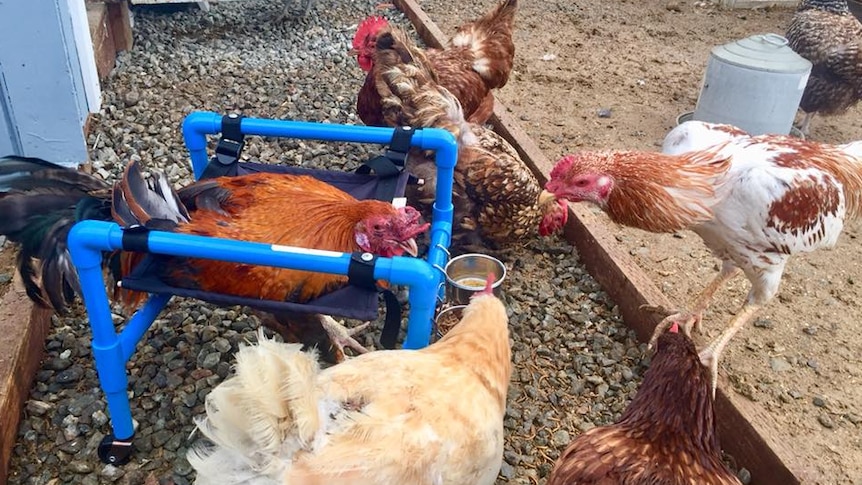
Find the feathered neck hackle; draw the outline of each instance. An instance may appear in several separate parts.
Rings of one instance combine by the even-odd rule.
[[[671,436],[679,440],[689,440],[692,445],[703,452],[717,457],[720,453],[720,444],[715,429],[714,403],[711,394],[711,379],[708,369],[702,365],[694,345],[690,338],[680,333],[667,332],[660,337],[657,343],[657,350],[636,395],[623,414],[618,424],[627,427],[634,433],[651,442],[667,441]]]
[[[497,297],[484,295],[474,297],[468,306],[464,310],[461,321],[445,334],[443,338],[426,349],[430,351],[447,354],[449,362],[459,362],[482,376],[482,381],[487,389],[498,401],[501,407],[505,409],[508,386],[511,375],[511,350],[509,340],[508,319],[505,305]]]
[[[796,11],[815,10],[819,10],[842,15],[849,15],[850,13],[847,2],[846,0],[803,0],[798,7]]]
[[[652,232],[675,232],[707,221],[714,217],[711,208],[715,198],[715,188],[731,166],[729,158],[718,154],[721,146],[711,150],[692,152],[680,155],[669,155],[653,152],[620,151],[582,152],[575,156],[576,172],[609,175],[615,184],[603,208],[612,220],[620,224]]]
[[[390,125],[407,125],[417,127],[433,127],[445,129],[453,134],[461,145],[474,143],[474,137],[465,119],[461,105],[457,98],[445,88],[439,85],[437,77],[425,53],[416,47],[404,31],[393,28],[382,30],[378,36],[374,60],[374,68],[377,90],[380,95],[384,117]]]

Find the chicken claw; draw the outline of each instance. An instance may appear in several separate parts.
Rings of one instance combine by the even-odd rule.
[[[338,364],[347,358],[344,353],[344,348],[350,348],[359,354],[363,354],[370,351],[359,343],[353,336],[369,326],[371,322],[367,322],[350,329],[348,329],[340,323],[329,316],[323,315],[321,321],[322,326],[329,336],[334,349],[335,359]]]
[[[656,325],[652,336],[648,344],[648,349],[653,349],[655,344],[660,336],[675,323],[679,324],[685,334],[690,337],[692,329],[700,332],[701,328],[702,312],[670,311],[660,306],[654,306],[642,305],[639,309],[661,314],[671,313]]]

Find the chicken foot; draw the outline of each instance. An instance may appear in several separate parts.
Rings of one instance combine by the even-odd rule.
[[[702,364],[710,369],[711,375],[712,393],[713,399],[716,393],[718,376],[718,364],[720,356],[729,342],[745,325],[756,313],[762,306],[757,304],[746,303],[741,310],[731,321],[722,334],[701,351],[699,355]]]
[[[814,112],[804,114],[799,127],[800,132],[807,138],[809,134],[811,121],[814,116]]]
[[[321,325],[329,336],[331,343],[334,348],[335,358],[336,362],[341,362],[346,358],[344,352],[345,348],[350,348],[361,355],[370,351],[359,343],[353,336],[369,326],[371,322],[366,322],[350,329],[349,329],[328,315],[321,315]]]
[[[690,305],[691,311],[673,310],[669,311],[661,306],[642,305],[639,309],[652,312],[670,314],[657,324],[648,345],[651,350],[660,336],[675,323],[681,326],[686,335],[690,336],[692,328],[700,333],[701,327],[702,315],[709,306],[714,295],[725,283],[737,275],[740,270],[734,265],[725,263],[718,274],[701,292]]]

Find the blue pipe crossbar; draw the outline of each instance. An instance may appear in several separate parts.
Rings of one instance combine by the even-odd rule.
[[[172,297],[166,294],[153,295],[128,321],[119,334],[115,331],[102,272],[102,252],[122,249],[123,229],[115,223],[100,221],[81,221],[72,228],[68,237],[69,250],[79,276],[81,291],[93,334],[93,352],[101,385],[106,395],[115,440],[130,440],[134,433],[127,390],[128,382],[125,365],[132,355],[137,344]],[[454,168],[457,160],[457,147],[454,137],[446,130],[427,128],[416,131],[411,141],[412,146],[435,152],[437,168],[437,186],[430,231],[430,245],[426,259],[404,257],[378,258],[375,265],[374,278],[409,287],[410,312],[403,348],[416,349],[427,346],[430,340],[432,319],[438,298],[442,298],[445,266],[451,239],[453,208],[451,200]],[[157,231],[149,231],[147,240],[149,252],[159,254],[220,260],[245,264],[262,265],[347,275],[351,254],[343,253]],[[314,123],[295,121],[242,118],[240,128],[242,134],[364,143],[389,144],[395,130],[387,128]],[[208,136],[221,132],[222,115],[210,112],[195,112],[186,117],[182,128],[196,178],[200,177],[209,161],[206,150]]]

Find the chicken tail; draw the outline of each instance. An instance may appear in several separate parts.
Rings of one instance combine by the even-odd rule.
[[[190,219],[188,211],[168,181],[166,176],[161,173],[154,173],[150,180],[145,179],[137,163],[132,160],[126,167],[121,181],[116,184],[113,191],[112,210],[113,217],[118,223],[127,227],[137,225],[158,230],[171,230],[179,224],[188,223]]]
[[[77,222],[84,219],[111,220],[110,207],[110,186],[100,179],[86,173],[38,159],[9,156],[0,159],[0,233],[20,246],[17,264],[27,295],[39,305],[61,311],[74,299],[80,288],[78,278],[70,257],[66,240],[70,229]]]
[[[375,71],[380,73],[376,78],[376,87],[381,96],[381,102],[385,119],[392,126],[407,125],[415,127],[433,127],[445,129],[453,134],[460,143],[472,144],[475,138],[466,122],[461,105],[457,98],[445,88],[439,85],[431,67],[424,53],[416,47],[403,31],[392,29],[381,32],[376,43]]]
[[[207,396],[205,417],[197,421],[198,429],[211,441],[211,445],[197,445],[189,450],[188,459],[198,474],[197,483],[241,483],[254,477],[275,477],[282,473],[293,452],[311,445],[321,426],[318,394],[315,388],[319,367],[316,352],[303,352],[300,344],[287,344],[268,339],[259,331],[257,345],[242,346],[238,352],[235,375],[218,386]]]
[[[457,33],[450,39],[450,44],[455,47],[464,47],[469,48],[473,55],[472,67],[482,78],[489,89],[502,88],[508,81],[509,76],[513,67],[515,47],[512,37],[515,15],[518,5],[517,0],[503,0],[499,5],[475,21],[460,26]]]

